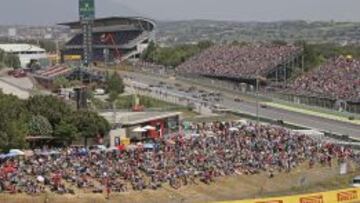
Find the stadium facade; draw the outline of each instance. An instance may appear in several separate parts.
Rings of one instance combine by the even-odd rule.
[[[138,58],[143,51],[147,48],[150,42],[154,40],[155,36],[156,25],[155,21],[147,18],[139,17],[109,17],[96,19],[95,18],[92,30],[92,45],[93,43],[92,57],[93,61],[104,62],[119,62],[131,58]],[[73,36],[65,45],[61,52],[62,61],[67,58],[79,56],[83,57],[83,36],[81,27],[81,23],[78,21],[76,22],[61,23],[60,25],[68,26],[72,30]]]

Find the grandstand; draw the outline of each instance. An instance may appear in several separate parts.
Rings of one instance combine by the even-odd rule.
[[[156,26],[155,22],[150,19],[139,17],[107,17],[107,18],[94,19],[93,32],[93,37],[92,41],[93,45],[93,55],[92,57],[94,61],[117,62],[132,58],[137,58],[147,47],[150,41],[154,40],[154,34]],[[65,45],[62,51],[62,59],[71,56],[78,55],[83,56],[83,35],[81,31],[81,22],[69,22],[67,23],[61,23],[60,25],[68,26],[74,34],[70,40]]]
[[[194,74],[209,77],[213,77],[221,79],[242,81],[247,82],[251,81],[259,77],[269,80],[279,82],[281,81],[286,82],[295,68],[301,68],[302,64],[301,55],[302,57],[302,49],[293,45],[258,44],[242,46],[236,45],[217,45],[212,47],[193,57],[176,68],[178,72],[185,74],[193,75]]]

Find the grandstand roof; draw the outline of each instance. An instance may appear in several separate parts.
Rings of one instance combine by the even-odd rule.
[[[128,126],[136,125],[152,121],[171,117],[175,116],[179,116],[183,113],[179,112],[116,112],[116,117],[115,123],[119,123],[123,125]],[[99,114],[111,123],[114,123],[114,112],[103,112]]]
[[[39,71],[36,72],[35,77],[40,78],[46,79],[50,79],[61,76],[68,74],[72,71],[70,67],[60,65],[56,65],[56,66],[51,67],[47,69],[43,69]]]
[[[9,53],[16,52],[45,52],[45,49],[43,49],[37,46],[29,44],[0,44],[0,49],[4,51]]]
[[[151,25],[151,29],[153,29],[155,26],[155,21],[151,19],[142,17],[124,17],[112,16],[114,17],[99,18],[94,20],[94,27],[101,26],[121,25],[121,24],[125,25],[137,22],[142,22]],[[75,21],[73,22],[58,23],[61,25],[68,26],[73,29],[77,29],[80,28],[80,21]]]

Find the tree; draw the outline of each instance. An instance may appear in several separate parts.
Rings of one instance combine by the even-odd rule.
[[[205,40],[207,41],[200,41],[199,43],[195,44],[182,44],[171,47],[161,47],[157,46],[153,43],[150,43],[146,51],[143,53],[142,58],[143,60],[151,62],[169,67],[175,67],[186,61],[189,58],[202,51],[203,50],[208,48],[213,45],[213,42],[209,41]]]
[[[39,115],[33,115],[30,120],[28,124],[28,134],[32,136],[48,136],[52,135],[53,131],[53,128],[48,119],[43,116]]]
[[[58,77],[54,79],[53,84],[55,89],[61,88],[65,88],[69,87],[70,83],[70,81],[66,78],[62,76],[60,77]]]
[[[18,56],[14,54],[6,54],[6,56],[4,62],[7,65],[5,66],[11,67],[16,69],[21,67],[21,64]]]
[[[60,121],[64,119],[66,117],[72,114],[73,110],[71,107],[57,97],[46,95],[37,95],[28,99],[26,103],[27,108],[30,113],[34,115],[39,115],[43,116],[48,119],[48,120],[53,127],[54,127],[61,122]]]
[[[215,44],[211,41],[209,40],[205,40],[203,41],[198,42],[197,46],[202,50],[207,49]]]
[[[110,130],[110,124],[104,118],[100,116],[96,113],[91,111],[81,110],[77,112],[76,113],[72,122],[76,126],[78,133],[80,137],[84,138],[85,144],[86,145],[87,145],[87,141],[89,138],[93,138],[97,136],[98,135],[107,135]]]
[[[115,71],[109,78],[106,82],[106,91],[109,92],[115,92],[119,94],[123,93],[124,91],[124,84],[122,79]]]
[[[25,122],[22,121],[10,120],[5,123],[2,124],[2,130],[0,130],[0,137],[1,141],[0,144],[0,150],[4,152],[15,148],[24,148],[26,145],[26,139],[25,141],[27,131],[26,128]]]
[[[156,52],[157,48],[154,42],[155,41],[151,41],[145,51],[142,53],[141,58],[141,59],[146,60],[152,60],[150,59],[154,57],[152,57],[155,52]]]
[[[75,125],[75,124],[69,121],[62,120],[59,124],[55,126],[53,136],[54,134],[54,137],[60,138],[60,139],[65,141],[69,144],[78,137],[78,130]]]
[[[1,50],[0,51],[0,68],[3,67],[7,67],[20,68],[21,66],[21,64],[18,56],[13,54],[8,54]]]
[[[14,96],[10,95],[5,95],[0,90],[0,141],[0,151],[6,151],[12,148],[22,148],[26,146],[25,140],[27,133],[27,127],[26,122],[29,115],[26,109],[23,101]]]
[[[115,71],[108,79],[106,82],[106,92],[110,93],[109,94],[109,101],[112,103],[117,99],[118,95],[123,93],[124,91],[124,84],[122,79]]]

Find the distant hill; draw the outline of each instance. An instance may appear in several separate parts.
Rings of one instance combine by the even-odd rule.
[[[202,40],[211,40],[219,42],[228,41],[270,41],[281,40],[293,42],[293,41],[304,40],[311,42],[324,43],[329,42],[343,44],[356,44],[360,42],[360,23],[348,22],[318,22],[296,21],[262,22],[244,22],[222,21],[200,20],[194,20],[190,21],[158,22],[158,29],[157,38],[158,42],[165,44],[190,43]]]

